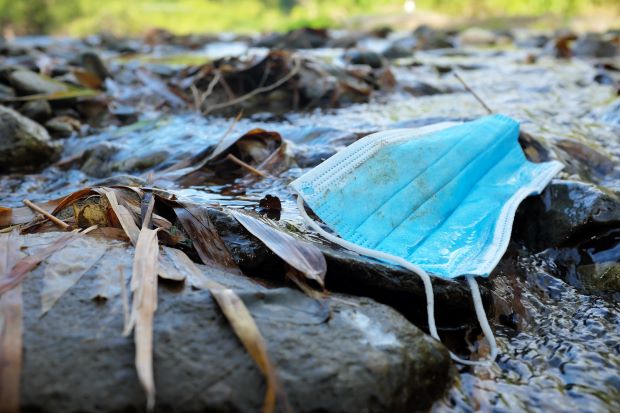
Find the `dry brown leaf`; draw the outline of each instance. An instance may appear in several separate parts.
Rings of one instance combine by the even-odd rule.
[[[12,225],[13,217],[13,209],[4,207],[0,207],[0,227],[4,227],[7,226]]]
[[[86,228],[95,225],[102,227],[108,227],[112,225],[108,222],[107,211],[109,208],[109,203],[106,197],[95,195],[77,201],[72,204],[73,214],[77,227],[82,228]]]
[[[107,188],[99,188],[98,191],[105,195],[121,226],[131,241],[133,245],[136,245],[138,240],[140,230],[136,224],[132,215],[125,206],[119,204],[115,192]]]
[[[53,200],[42,204],[38,204],[37,206],[55,216],[66,207],[72,203],[91,194],[96,194],[91,187],[87,187],[60,199]],[[32,229],[37,227],[46,222],[47,222],[47,218],[31,212],[32,219],[22,228],[22,233],[31,232]],[[16,224],[19,219],[14,218],[12,219]],[[25,217],[26,213],[22,211],[19,212]],[[14,213],[16,213],[18,209],[14,209]],[[53,208],[50,212],[49,210],[53,205]]]
[[[143,228],[137,241],[132,273],[132,283],[136,278],[138,281],[133,289],[132,306],[132,315],[129,326],[134,328],[134,337],[136,349],[135,362],[138,375],[147,397],[147,410],[153,410],[155,403],[155,387],[153,369],[153,320],[157,305],[157,282],[159,246],[157,236],[157,231]]]
[[[44,270],[43,281],[43,286],[41,294],[41,316],[48,312],[51,308],[64,293],[79,281],[85,272],[89,269],[103,256],[107,249],[105,245],[98,242],[92,242],[85,238],[80,238],[65,247],[62,254],[55,254],[50,257]],[[88,250],[88,254],[83,253]]]
[[[7,276],[0,279],[0,294],[1,294],[19,285],[29,272],[45,259],[55,252],[61,249],[70,242],[78,237],[80,233],[74,232],[64,234],[53,242],[42,248],[35,251],[30,255],[18,261],[12,268]],[[87,232],[89,230],[85,230],[83,233]]]
[[[172,227],[172,223],[168,220],[156,214],[152,214],[152,222],[155,227],[160,228],[167,230]],[[142,216],[140,207],[131,204],[127,204],[126,207],[131,214],[135,217],[140,217]]]
[[[281,258],[292,267],[304,274],[307,278],[315,281],[322,287],[324,287],[324,279],[327,269],[326,261],[321,251],[315,246],[309,243],[301,241],[275,228],[268,224],[263,220],[235,211],[231,211],[232,215],[252,234],[264,243],[267,247]]]
[[[197,252],[203,263],[208,265],[226,269],[227,271],[241,274],[241,272],[207,214],[206,208],[188,204],[181,207],[175,207],[174,210],[183,227],[192,241]]]
[[[188,280],[191,285],[196,288],[209,290],[239,339],[266,378],[266,392],[262,409],[262,413],[270,413],[274,411],[277,397],[279,397],[284,411],[290,410],[284,393],[279,384],[275,370],[270,360],[264,340],[252,316],[240,298],[231,290],[212,280],[208,279],[183,251],[177,250],[175,261],[176,265],[188,274]]]
[[[73,74],[81,85],[88,88],[93,89],[99,89],[102,85],[102,79],[97,75],[91,72],[83,70],[77,69],[73,69]]]
[[[152,198],[143,220],[143,224],[136,243],[131,279],[132,301],[132,307],[129,322],[124,334],[129,334],[134,328],[135,354],[135,361],[138,377],[145,391],[147,399],[147,410],[152,411],[155,405],[155,386],[153,368],[153,324],[154,316],[157,306],[157,281],[159,254],[159,245],[157,235],[158,230],[152,230],[148,228],[150,222],[154,204],[154,198]]]
[[[22,293],[21,284],[0,295],[0,412],[13,413],[19,412],[23,332],[22,317]],[[0,281],[4,281],[10,274],[11,269],[19,259],[19,245],[17,232],[13,231],[10,235],[0,236]]]
[[[161,251],[159,258],[159,275],[161,278],[176,281],[183,281],[187,278],[187,274],[183,272],[183,268],[179,268],[176,264],[178,252],[182,252],[180,250],[172,248],[166,246],[162,246]]]
[[[125,232],[122,228],[108,227],[101,227],[90,232],[90,237],[101,237],[107,240],[112,240],[123,241],[125,242],[130,241]]]

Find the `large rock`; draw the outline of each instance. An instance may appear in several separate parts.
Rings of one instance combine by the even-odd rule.
[[[52,143],[47,132],[42,126],[23,116],[17,112],[11,109],[0,105],[0,172],[15,171],[27,171],[36,169],[54,160],[59,152],[59,147]]]
[[[527,199],[519,209],[515,221],[515,238],[521,240],[531,251],[540,251],[547,248],[560,246],[569,242],[579,241],[587,233],[595,229],[614,227],[620,225],[620,199],[613,193],[591,184],[566,180],[554,180],[540,196]]]
[[[450,379],[450,359],[444,347],[423,333],[393,310],[368,299],[334,295],[327,302],[318,302],[290,288],[267,288],[245,277],[226,273],[200,265],[205,276],[234,290],[244,302],[259,326],[293,411],[300,412],[408,412],[425,408],[444,391]],[[23,284],[24,312],[24,344],[22,382],[22,411],[43,413],[62,412],[118,412],[143,411],[145,399],[135,371],[133,337],[122,337],[123,317],[119,271],[129,277],[134,249],[123,242],[99,240],[90,237],[79,241],[84,255],[104,243],[108,250],[55,305],[44,317],[40,316],[42,279],[49,264],[43,263],[26,278]],[[191,412],[254,412],[260,410],[265,388],[263,377],[232,331],[209,292],[191,289],[180,283],[160,283],[154,326],[154,363],[158,411]],[[28,235],[26,244],[32,246],[54,239],[59,233]]]

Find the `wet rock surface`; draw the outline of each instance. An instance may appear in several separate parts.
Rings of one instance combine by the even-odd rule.
[[[267,288],[247,278],[200,266],[205,276],[235,290],[252,313],[264,337],[293,411],[373,412],[417,410],[426,407],[440,394],[450,381],[450,360],[444,347],[424,334],[392,309],[371,300],[335,294],[323,303],[287,287]],[[22,412],[119,412],[143,410],[144,396],[135,372],[133,339],[122,336],[123,314],[118,265],[127,277],[131,272],[133,249],[125,243],[88,238],[78,241],[85,252],[104,244],[107,251],[55,305],[44,317],[40,317],[40,288],[47,264],[42,264],[24,281],[24,357],[22,389]],[[180,283],[162,282],[158,289],[158,304],[154,327],[154,359],[158,410],[185,412],[219,411],[224,412],[255,411],[260,409],[264,392],[264,382],[261,374],[236,337],[208,292],[189,288]],[[26,245],[32,247],[59,236],[58,232],[27,237]]]
[[[31,120],[21,115],[17,112],[5,106],[0,106],[0,169],[2,172],[31,170],[42,167],[43,165],[48,164],[57,156],[59,148],[52,143],[48,133],[42,126]]]
[[[586,238],[588,234],[601,232],[610,228],[620,228],[620,200],[616,194],[591,184],[573,181],[555,180],[549,186],[540,196],[526,200],[520,209],[516,218],[515,231],[515,237],[523,239],[526,245],[534,251],[569,244],[578,240]]]
[[[18,91],[25,95],[38,94],[49,94],[66,91],[67,88],[63,85],[52,81],[39,75],[36,73],[31,71],[18,69],[9,73],[7,77],[11,85]]]

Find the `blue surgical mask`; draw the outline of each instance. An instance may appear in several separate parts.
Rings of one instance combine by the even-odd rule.
[[[505,116],[493,115],[462,124],[441,124],[419,129],[390,130],[367,136],[346,148],[290,184],[300,195],[298,200],[302,214],[307,217],[303,208],[304,200],[322,221],[340,237],[335,237],[310,220],[312,227],[334,242],[365,255],[392,262],[412,270],[422,277],[426,285],[431,335],[438,338],[434,321],[432,288],[428,274],[445,278],[466,276],[471,287],[478,318],[490,344],[493,358],[496,352],[495,342],[483,308],[474,276],[488,276],[507,249],[516,208],[525,197],[539,193],[562,168],[560,162],[532,163],[526,159],[518,143],[519,123]],[[455,360],[468,364],[474,363],[452,356]]]

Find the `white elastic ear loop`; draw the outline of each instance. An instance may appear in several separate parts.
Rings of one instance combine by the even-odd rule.
[[[297,206],[302,217],[309,226],[326,239],[345,248],[363,255],[382,260],[387,260],[405,268],[417,274],[423,281],[427,303],[427,313],[430,335],[434,338],[440,341],[436,326],[434,314],[434,297],[432,287],[431,279],[427,272],[418,266],[411,263],[397,256],[359,246],[327,232],[320,227],[317,223],[308,216],[305,210],[302,197],[298,195],[297,200]],[[491,329],[486,317],[479,290],[476,282],[473,276],[467,277],[471,289],[476,313],[479,322],[486,338],[489,343],[491,351],[491,356],[489,360],[481,361],[475,361],[462,359],[451,352],[450,355],[453,360],[464,365],[485,365],[495,360],[497,353],[496,343]]]

